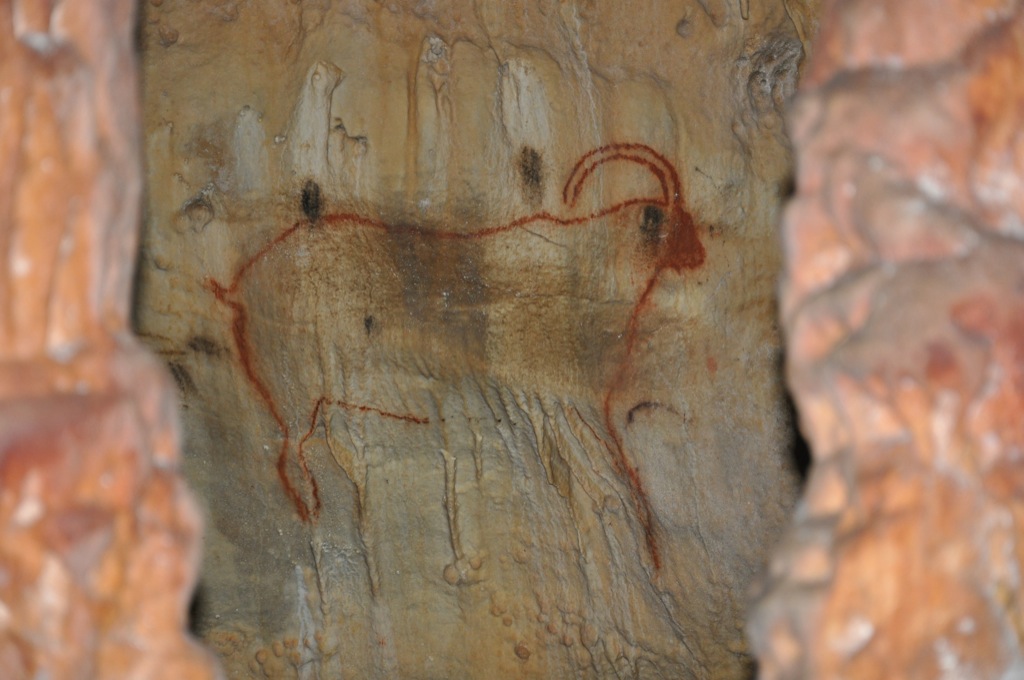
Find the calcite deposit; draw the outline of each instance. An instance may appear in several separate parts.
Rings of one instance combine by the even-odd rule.
[[[133,49],[134,3],[124,0],[0,1],[0,242],[0,466],[0,676],[6,680],[124,678],[146,680],[219,677],[213,657],[185,635],[188,604],[197,577],[199,516],[186,492],[179,470],[175,392],[165,369],[136,343],[129,331],[129,301],[137,236],[141,175],[135,57]]]
[[[148,190],[136,312],[137,331],[170,365],[184,410],[186,473],[201,496],[208,525],[201,585],[193,610],[195,630],[217,651],[231,677],[315,678],[741,678],[752,669],[743,629],[748,585],[787,518],[797,491],[789,418],[779,375],[780,347],[774,293],[780,258],[774,223],[791,167],[782,117],[816,18],[816,3],[774,0],[609,3],[517,0],[274,2],[150,0],[141,25]]]
[[[923,7],[895,0],[825,2],[820,35],[791,121],[799,158],[796,196],[787,209],[784,228],[786,265],[782,311],[786,334],[789,377],[815,461],[795,526],[776,553],[751,627],[765,679],[842,678],[853,679],[969,678],[979,680],[1024,677],[1021,524],[1024,520],[1024,417],[1024,43],[1024,2],[945,0]]]

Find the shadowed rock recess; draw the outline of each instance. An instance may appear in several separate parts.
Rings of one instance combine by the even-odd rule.
[[[201,586],[192,610],[196,632],[219,654],[230,678],[745,678],[753,670],[743,631],[748,586],[789,515],[799,484],[782,381],[774,289],[780,261],[775,224],[792,165],[781,119],[815,22],[816,3],[738,1],[598,3],[514,0],[275,2],[149,0],[140,24],[148,191],[135,316],[137,332],[170,365],[183,405],[186,473],[201,499],[207,523]]]

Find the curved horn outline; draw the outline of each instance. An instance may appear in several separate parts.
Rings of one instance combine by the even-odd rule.
[[[658,179],[662,192],[662,199],[666,208],[675,200],[679,200],[681,195],[681,185],[677,172],[665,157],[647,145],[635,143],[614,143],[593,150],[581,157],[568,178],[562,192],[563,202],[571,207],[576,205],[585,183],[598,167],[612,161],[622,160],[644,166]]]
[[[612,143],[589,152],[580,158],[567,180],[562,193],[563,202],[570,207],[575,207],[586,182],[598,167],[613,161],[625,161],[645,167],[655,176],[659,183],[662,195],[660,201],[651,199],[650,202],[658,203],[669,212],[669,225],[666,246],[656,266],[654,280],[663,269],[670,269],[678,273],[685,269],[695,269],[704,263],[706,252],[697,234],[696,226],[684,204],[681,182],[677,171],[667,158],[649,146],[637,143]]]

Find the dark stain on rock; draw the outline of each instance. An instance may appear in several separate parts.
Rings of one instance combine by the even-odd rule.
[[[181,364],[177,362],[172,362],[168,364],[171,373],[182,395],[190,395],[197,393],[197,388],[187,369]]]
[[[220,357],[225,349],[208,337],[202,336],[194,336],[187,342],[187,347],[194,352],[202,354],[211,357]]]
[[[364,316],[363,324],[367,335],[370,336],[375,327],[376,323],[375,317],[371,315]]]
[[[215,214],[214,208],[206,192],[200,192],[185,202],[181,209],[181,214],[189,229],[194,233],[199,233],[203,232],[213,219]]]
[[[444,310],[442,314],[442,323],[458,329],[461,343],[470,354],[481,357],[485,354],[487,318],[487,287],[485,283],[476,258],[477,250],[471,247],[459,247],[453,258],[454,282],[451,288],[451,293],[444,301]]]
[[[661,409],[678,416],[679,412],[675,408],[656,401],[643,401],[634,405],[627,413],[627,425],[632,425],[639,414],[646,411],[651,411]]]
[[[427,245],[416,228],[405,225],[398,225],[388,230],[392,238],[395,268],[402,281],[402,294],[405,310],[413,320],[421,322],[427,318],[431,295],[430,258]]]
[[[676,34],[683,38],[687,38],[692,34],[693,28],[690,19],[687,17],[683,17],[676,25]]]
[[[446,338],[452,348],[460,347],[470,356],[483,357],[486,337],[488,292],[484,274],[477,259],[480,247],[468,240],[442,239],[431,236],[431,229],[415,226],[397,226],[390,229],[395,268],[401,277],[404,307],[407,314],[426,330],[431,330]]]
[[[521,180],[521,185],[524,195],[531,205],[537,205],[543,200],[544,180],[543,163],[541,155],[537,150],[529,146],[524,146],[520,153],[518,168]]]
[[[660,244],[663,239],[663,232],[662,228],[665,221],[665,216],[663,210],[657,206],[651,205],[646,205],[643,210],[640,231],[644,239],[644,243],[650,247],[655,248]]]
[[[643,410],[657,408],[659,405],[654,402],[648,401],[643,401],[633,406],[627,413],[627,424],[631,424],[634,422],[637,412]]]
[[[315,224],[321,217],[323,208],[322,201],[321,190],[318,184],[312,180],[307,180],[302,190],[301,199],[301,203],[302,211],[310,222]]]

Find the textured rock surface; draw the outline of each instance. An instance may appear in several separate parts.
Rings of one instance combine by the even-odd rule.
[[[773,561],[772,574],[751,628],[765,678],[1014,678],[1024,676],[1020,524],[1024,519],[1021,455],[1024,448],[1024,266],[1024,2],[933,2],[926,13],[908,2],[827,2],[820,36],[793,119],[799,158],[798,192],[785,217],[786,273],[782,310],[788,340],[789,377],[816,460],[795,527]]]
[[[773,291],[779,261],[773,224],[790,165],[779,113],[794,84],[815,3],[774,2],[319,2],[162,1],[148,3],[142,27],[149,191],[137,314],[138,330],[169,362],[185,405],[187,472],[204,499],[210,528],[195,624],[235,677],[742,677],[750,668],[742,629],[746,588],[786,516],[796,492],[786,408],[778,379],[779,348]]]
[[[173,384],[162,369],[128,334],[128,305],[137,237],[140,173],[133,45],[134,3],[125,1],[66,0],[60,3],[18,0],[0,3],[0,232],[4,255],[0,260],[0,671],[3,678],[214,678],[215,662],[184,634],[189,598],[197,576],[199,516],[186,493],[179,473]]]

